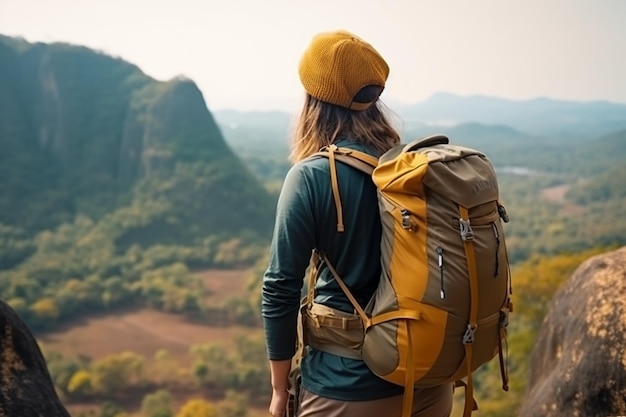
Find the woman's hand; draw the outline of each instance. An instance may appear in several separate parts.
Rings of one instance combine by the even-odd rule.
[[[270,401],[269,411],[272,417],[285,417],[286,410],[289,394],[287,390],[283,389],[273,389],[272,394],[271,403]]]

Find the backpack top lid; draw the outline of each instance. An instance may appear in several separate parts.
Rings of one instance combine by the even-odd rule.
[[[425,148],[437,145],[444,145],[449,143],[449,140],[447,136],[441,134],[437,134],[421,138],[418,138],[406,144],[399,145],[391,149],[382,155],[379,160],[379,164],[396,158],[403,153],[413,152],[423,148]]]
[[[408,152],[417,150],[417,149],[436,145],[441,144],[448,144],[450,139],[446,136],[441,134],[437,134],[421,138],[416,139],[404,146],[403,152]]]

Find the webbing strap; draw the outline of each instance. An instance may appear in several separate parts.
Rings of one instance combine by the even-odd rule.
[[[351,293],[346,285],[340,277],[326,256],[327,255],[322,254],[322,259],[326,264],[334,277],[336,281],[353,306],[355,310],[359,315],[363,322],[364,328],[370,327],[371,323],[370,319],[365,312],[358,302]]]
[[[412,347],[412,343],[409,320],[404,320],[407,337],[407,346],[406,355],[407,357],[405,367],[405,381],[402,410],[402,417],[411,417],[412,413],[412,409],[414,392],[414,365]]]
[[[325,342],[321,342],[314,337],[309,337],[307,340],[307,345],[316,350],[328,353],[345,358],[357,360],[363,360],[360,349],[358,349],[351,347],[346,347],[341,345],[337,343]]]
[[[502,383],[502,387],[504,391],[509,391],[508,358],[508,345],[506,342],[506,327],[501,322],[500,329],[500,335],[498,347],[499,349],[499,358]],[[507,302],[502,312],[506,315],[505,319],[508,325],[508,315],[513,311],[513,307],[511,299],[512,293],[512,280],[510,266],[507,270]],[[508,249],[507,249],[505,235],[501,234],[501,239],[504,245],[506,264],[509,265]],[[503,221],[507,222],[510,220],[504,209],[504,214]],[[498,206],[504,208],[498,200]]]
[[[315,286],[318,276],[319,269],[318,266],[320,259],[319,254],[315,251],[313,251],[310,259],[308,280],[307,285],[307,295],[298,312],[297,335],[297,347],[296,352],[292,360],[292,370],[300,364],[305,352],[304,346],[305,342],[304,337],[304,323],[303,325],[304,316],[303,309],[310,310],[313,303],[315,292]]]
[[[338,160],[363,172],[368,175],[372,175],[373,169],[378,165],[378,159],[368,154],[348,148],[338,148],[336,145],[332,144],[310,156],[320,156],[328,158],[329,162],[332,192],[337,214],[337,231],[341,233],[345,230],[343,219],[343,214],[340,196],[336,165],[336,161]]]
[[[317,251],[314,250],[310,260],[308,281],[307,284],[307,290],[306,305],[310,308],[313,302],[315,294],[315,287],[318,276],[319,269],[318,268],[318,264],[320,260],[320,257]]]
[[[335,152],[335,160],[343,163],[361,171],[366,174],[371,176],[376,165],[371,165],[371,161],[366,162],[365,160],[353,153],[348,154]],[[371,156],[362,153],[363,157],[373,158]]]
[[[375,325],[392,320],[402,319],[413,320],[422,320],[422,313],[414,310],[396,310],[398,311],[393,311],[379,314],[371,318],[370,319],[370,325]]]
[[[474,339],[474,335],[477,327],[478,311],[478,274],[473,239],[468,238],[463,240],[465,253],[467,261],[468,272],[470,287],[470,310],[469,321],[466,333],[463,339],[467,369],[467,375],[468,381],[465,394],[464,417],[470,417],[473,407],[473,389],[472,366],[472,350]],[[459,206],[460,221],[465,223],[471,227],[469,216],[469,210],[465,207]]]
[[[466,255],[470,287],[470,308],[469,325],[475,330],[477,326],[478,314],[478,279],[477,266],[473,240],[467,238],[464,242],[465,255]],[[469,224],[469,210],[463,206],[459,206],[459,211],[461,219]]]
[[[506,341],[506,330],[504,326],[500,326],[500,331],[498,344],[498,348],[499,360],[502,382],[502,390],[509,392],[509,387],[508,383],[509,379],[508,370],[508,364],[505,358],[505,354],[507,354],[508,346],[502,346]]]
[[[475,404],[473,397],[473,379],[471,371],[472,351],[472,344],[466,344],[464,345],[465,351],[466,360],[468,368],[467,383],[465,389],[465,397],[463,417],[470,417],[473,410],[474,410]]]
[[[335,161],[335,152],[337,149],[336,145],[330,145],[328,148],[329,156],[329,160],[331,181],[331,185],[333,193],[333,196],[336,208],[337,218],[337,232],[344,232],[343,216],[338,183]]]
[[[461,387],[466,391],[467,391],[467,384],[465,381],[461,380],[456,380],[454,383],[454,389]],[[475,400],[473,398],[472,400],[472,409],[475,410],[473,411],[478,410],[478,406]]]
[[[370,176],[379,163],[377,158],[366,153],[348,148],[343,147],[334,149],[335,160],[339,161],[359,170]],[[311,157],[318,156],[329,158],[329,154],[328,147],[324,147],[319,151],[311,155]]]

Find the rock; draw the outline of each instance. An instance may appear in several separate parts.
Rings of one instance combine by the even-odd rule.
[[[29,329],[10,306],[0,300],[0,417],[70,417],[56,393],[42,353],[34,337]]]
[[[626,247],[615,251],[592,257],[579,266],[572,276],[556,294],[541,328],[532,354],[527,392],[520,417],[549,417],[566,416],[595,417],[626,416]]]

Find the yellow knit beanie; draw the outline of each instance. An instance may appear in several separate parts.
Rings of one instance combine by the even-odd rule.
[[[382,92],[389,73],[388,65],[378,52],[368,43],[351,33],[342,30],[338,31],[321,33],[315,36],[301,59],[299,67],[299,76],[306,91],[312,96],[321,101],[358,111],[365,110],[379,98],[366,103],[358,102],[353,99],[361,89],[371,85],[378,86]]]

